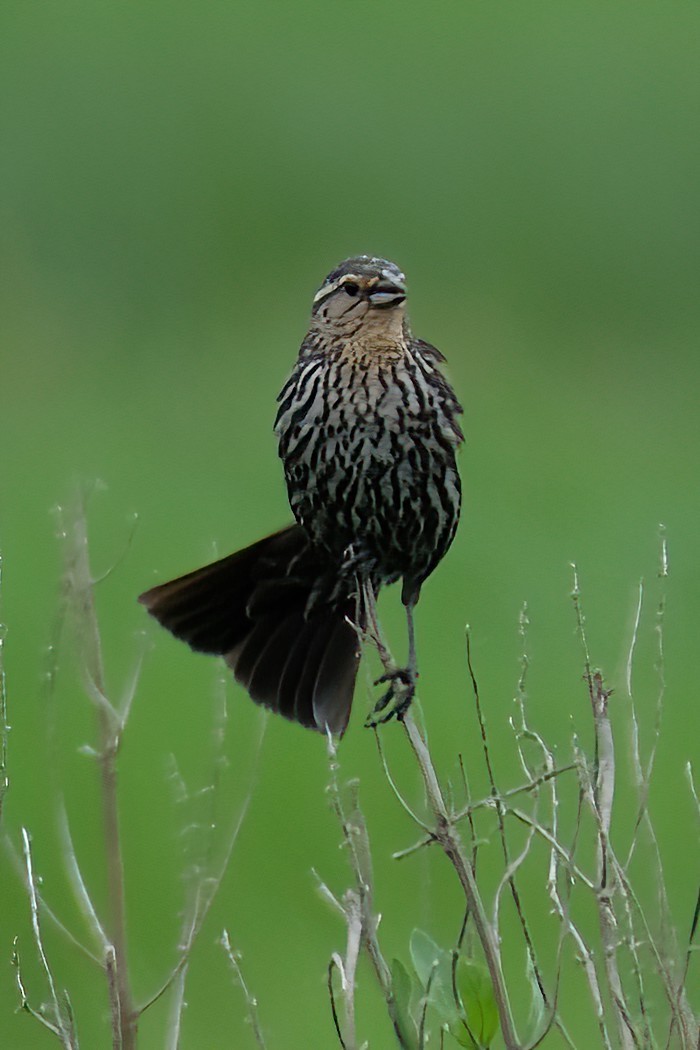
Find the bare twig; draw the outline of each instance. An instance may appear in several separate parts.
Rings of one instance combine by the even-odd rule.
[[[2,818],[2,814],[4,798],[9,784],[9,779],[7,763],[7,747],[9,728],[7,720],[7,706],[6,683],[4,664],[4,648],[6,629],[4,623],[0,622],[0,822]],[[0,553],[0,600],[2,596],[2,557]]]
[[[242,989],[246,1003],[248,1020],[251,1026],[256,1042],[261,1050],[265,1050],[266,1045],[259,1020],[256,998],[250,992],[243,976],[240,965],[240,957],[232,948],[228,931],[224,928],[220,941],[236,979]]]
[[[511,799],[519,795],[533,792],[543,785],[548,783],[565,773],[573,771],[578,768],[574,762],[563,766],[549,769],[545,772],[516,787],[499,792],[496,800],[493,795],[470,802],[455,813],[455,819],[459,821],[462,817],[474,814],[477,810],[485,808],[494,808],[497,800],[505,805]]]
[[[342,903],[321,883],[322,892],[344,916],[347,928],[346,960],[334,957],[334,967],[341,973],[342,987],[344,993],[346,1029],[338,1034],[348,1050],[355,1050],[354,1007],[354,977],[357,961],[358,937],[367,952],[387,1007],[392,1024],[400,1045],[404,1044],[392,986],[391,972],[380,948],[377,933],[380,917],[373,912],[373,883],[371,857],[367,828],[359,805],[356,783],[349,785],[351,793],[351,804],[349,813],[343,802],[338,777],[339,768],[335,742],[329,733],[328,738],[329,768],[330,772],[328,791],[333,809],[340,823],[355,881],[355,889],[346,893]],[[332,1008],[337,1023],[337,1012],[333,995]]]
[[[577,769],[576,764],[569,764],[536,777],[530,782],[502,792],[498,797],[499,801],[505,804],[508,800],[519,795],[532,792],[542,785],[551,782],[562,774]],[[470,802],[454,813],[452,818],[456,824],[465,817],[470,821],[471,838],[473,849],[478,848],[479,843],[472,817],[480,810],[495,808],[496,800],[490,795],[485,798]],[[392,858],[400,860],[436,842],[435,835],[421,819],[416,817],[415,822],[426,829],[426,834],[414,844],[392,854]],[[551,844],[554,837],[546,829],[521,811],[509,805],[505,805],[504,813],[512,816],[531,827]],[[593,883],[588,880],[584,873],[574,867],[573,872],[592,887]],[[567,851],[555,841],[555,846],[565,856]],[[397,788],[392,784],[392,788],[402,803],[404,798],[399,795]],[[406,811],[413,816],[413,811],[405,804]],[[475,865],[474,857],[471,866]]]
[[[558,967],[565,939],[571,937],[577,950],[579,961],[582,965],[592,999],[602,1045],[607,1050],[611,1050],[612,1044],[607,1029],[602,990],[597,971],[593,951],[571,916],[570,903],[574,882],[567,869],[563,880],[559,879],[560,859],[558,825],[556,821],[552,830],[556,833],[552,840],[548,881],[548,892],[561,925],[561,933],[558,948]],[[584,792],[582,787],[578,794],[578,803],[571,846],[563,849],[563,856],[569,859],[573,867],[581,830]],[[588,775],[586,762],[574,736],[574,751],[581,781],[585,781]],[[582,874],[585,885],[594,893],[596,888],[595,883]]]
[[[515,1027],[502,968],[498,935],[489,920],[477,886],[474,870],[461,841],[454,817],[448,811],[426,742],[409,708],[401,717],[406,735],[421,773],[429,805],[435,824],[431,832],[454,867],[466,898],[490,974],[504,1042],[509,1050],[520,1046]],[[368,621],[371,626],[371,638],[376,647],[385,672],[390,674],[395,668],[395,662],[383,637],[376,613],[376,604],[371,589],[366,587],[363,594]],[[421,820],[418,826],[426,827]]]
[[[693,915],[690,926],[684,963],[674,999],[676,1007],[668,1033],[667,1047],[670,1046],[674,1028],[676,1012],[681,1015],[682,1023],[682,1030],[688,1034],[687,1044],[694,1047],[700,1045],[700,1025],[693,1015],[685,1000],[685,990],[687,983],[692,954],[697,952],[695,941],[700,921],[700,888],[696,897]]]
[[[611,995],[620,1046],[625,1050],[633,1050],[640,1045],[622,984],[618,962],[619,935],[614,903],[616,880],[610,854],[610,830],[615,789],[615,747],[607,703],[612,691],[605,689],[601,672],[592,671],[581,603],[577,568],[573,565],[574,583],[572,594],[577,626],[584,651],[585,663],[585,677],[588,687],[594,724],[595,744],[594,778],[586,794],[592,809],[597,829],[597,877],[598,885],[596,897],[606,976]]]
[[[177,961],[166,978],[154,993],[138,1005],[136,1012],[140,1016],[163,996],[180,977],[187,968],[194,945],[217,895],[229,865],[233,851],[250,805],[257,779],[257,769],[268,720],[267,713],[261,712],[257,737],[253,752],[253,772],[250,777],[246,793],[239,810],[224,838],[224,845],[220,857],[216,860],[208,851],[196,869],[190,899],[183,916],[180,939],[180,953]],[[211,819],[208,827],[213,831],[217,826],[217,820]],[[218,737],[219,730],[215,729],[215,741]],[[210,792],[215,801],[217,792]]]
[[[37,895],[30,836],[25,827],[21,829],[22,840],[33,935],[42,968],[49,988],[51,1014],[47,1015],[44,1009],[36,1010],[30,1007],[21,975],[19,955],[15,942],[13,961],[15,965],[18,989],[20,993],[21,1007],[41,1022],[58,1037],[66,1050],[77,1050],[78,1046],[72,1011],[66,992],[59,998],[54,978],[43,942],[39,900]]]
[[[30,1003],[21,970],[21,963],[18,946],[18,938],[14,937],[11,963],[15,971],[15,978],[19,995],[19,1009],[27,1013],[41,1024],[63,1042],[61,1028],[52,1021],[42,1012],[32,1007]]]
[[[102,959],[106,960],[109,947],[109,940],[100,920],[87,888],[78,860],[71,833],[64,799],[61,797],[58,802],[58,823],[63,855],[68,869],[68,874],[72,889],[77,903],[87,921],[88,928],[93,931],[99,944]]]
[[[675,941],[666,891],[661,853],[653,824],[649,814],[648,803],[652,776],[660,738],[665,686],[663,631],[665,597],[662,593],[658,608],[656,629],[658,649],[657,671],[659,678],[655,718],[651,745],[645,768],[641,756],[640,734],[633,689],[633,669],[644,596],[644,584],[641,580],[628,655],[626,673],[626,685],[629,702],[632,737],[632,759],[638,798],[638,810],[631,837],[627,857],[622,866],[620,878],[628,929],[627,943],[632,961],[632,968],[637,986],[637,999],[644,1029],[642,1035],[646,1046],[651,1038],[651,1033],[642,968],[638,952],[633,910],[630,903],[630,896],[626,889],[628,873],[639,842],[641,829],[645,828],[648,841],[654,853],[654,871],[656,879],[660,926],[667,940]],[[661,546],[661,570],[659,575],[664,579],[668,574],[668,557],[664,535]],[[672,1013],[675,1013],[675,995],[664,978]],[[677,955],[677,946],[673,944],[673,955]]]
[[[628,854],[619,877],[622,888],[627,886],[629,868],[643,828],[653,855],[652,869],[655,879],[659,934],[655,934],[646,926],[646,939],[656,963],[657,972],[661,978],[671,1012],[670,1033],[677,1029],[684,1046],[695,1046],[697,1025],[685,991],[687,975],[684,969],[677,980],[672,973],[669,959],[679,959],[679,951],[668,898],[661,851],[648,806],[652,777],[659,745],[666,688],[665,671],[664,627],[666,605],[665,582],[669,574],[668,551],[665,529],[660,526],[660,566],[658,574],[662,589],[657,608],[655,628],[657,647],[656,669],[658,680],[655,714],[651,743],[646,763],[642,761],[632,685],[632,665],[639,625],[643,589],[640,584],[640,594],[628,661],[627,690],[630,701],[633,732],[633,762],[638,792],[638,810]],[[637,951],[632,908],[628,906],[629,942],[638,989],[639,1007],[646,1031],[650,1030],[642,968]],[[624,889],[626,903],[631,895]]]
[[[106,928],[110,943],[114,949],[113,964],[109,968],[114,983],[110,984],[119,1016],[119,1031],[113,1029],[113,1045],[116,1050],[134,1050],[136,1043],[138,1016],[134,1008],[127,957],[127,931],[123,864],[117,792],[117,759],[126,713],[117,711],[108,698],[104,668],[100,630],[96,611],[89,557],[86,519],[84,503],[79,498],[69,527],[64,533],[66,541],[66,583],[74,614],[77,641],[83,667],[86,692],[94,705],[98,736],[97,759],[101,774],[104,833],[110,915]]]
[[[48,904],[41,893],[38,886],[34,888],[43,916],[49,919],[52,924],[78,951],[101,969],[103,968],[103,959],[97,955],[89,948],[65,925],[52,908]],[[23,859],[9,836],[5,835],[2,840],[2,844],[10,860],[28,892],[27,877]]]
[[[373,730],[384,773],[391,789],[397,800],[412,821],[426,833],[427,841],[432,841],[433,837],[429,827],[412,809],[399,790],[389,768],[378,727],[376,725],[371,727]]]
[[[109,943],[105,956],[105,971],[107,979],[113,1037],[113,1044],[115,1048],[121,1046],[122,1034],[122,1016],[120,998],[120,988],[118,979],[116,954],[113,945]]]
[[[692,1014],[686,1001],[684,988],[678,990],[675,985],[671,962],[657,942],[655,934],[638,897],[627,875],[614,852],[610,850],[610,860],[614,868],[620,894],[624,902],[630,932],[629,937],[634,943],[627,945],[636,966],[640,966],[637,953],[637,940],[639,936],[636,932],[634,915],[641,926],[641,935],[640,944],[644,944],[651,955],[655,966],[655,971],[661,982],[671,1010],[672,1026],[678,1025],[681,1035],[681,1044],[684,1049],[695,1050],[698,1040],[697,1024],[692,1018]],[[644,1023],[648,1024],[648,1016],[645,1003],[641,1015]],[[643,995],[641,968],[637,979],[639,986],[639,994]]]
[[[338,1013],[333,984],[333,973],[338,967],[339,962],[343,963],[335,952],[329,961],[327,977],[327,984],[334,1026],[342,1050],[348,1050],[343,1034]]]
[[[454,822],[448,813],[428,749],[409,710],[403,718],[404,728],[422,775],[429,804],[436,822],[434,830],[435,838],[454,867],[463,890],[474,921],[491,979],[504,1041],[507,1049],[520,1047],[513,1020],[508,993],[502,969],[497,932],[491,926],[475,880],[473,870]]]
[[[185,990],[189,964],[185,963],[179,971],[173,982],[172,987],[173,992],[168,1013],[165,1038],[165,1050],[179,1050],[182,1018],[185,1002]]]
[[[532,831],[526,841],[526,847],[515,862],[511,861],[504,820],[506,812],[502,794],[498,789],[492,763],[485,716],[483,712],[478,685],[472,661],[470,632],[467,628],[466,639],[467,661],[481,737],[483,755],[494,804],[497,812],[499,837],[505,866],[505,876],[494,897],[494,929],[498,929],[498,908],[502,891],[505,886],[509,888],[524,939],[529,963],[543,1002],[548,1005],[548,996],[536,955],[534,944],[524,912],[515,877],[517,869],[527,858],[532,842]],[[527,631],[529,624],[527,604],[523,604],[519,618],[519,632],[522,643],[516,701],[520,704],[522,733],[526,732],[525,719],[526,681],[529,664],[527,641]],[[532,783],[535,778],[523,761],[523,766]],[[554,764],[546,769],[545,775],[553,776]],[[533,787],[533,794],[537,799],[537,788]]]
[[[329,988],[335,1027],[344,1050],[356,1050],[356,1031],[355,1008],[356,974],[363,937],[362,918],[362,903],[359,894],[353,890],[346,890],[341,905],[346,924],[346,948],[344,958],[338,953],[333,953],[328,972]],[[344,1022],[341,1026],[338,1016],[333,989],[332,975],[335,970],[340,974],[342,996],[344,1007]]]
[[[470,809],[468,802],[466,808],[463,812],[466,815],[469,828],[469,836],[471,843],[471,863],[475,878],[477,875],[477,869],[479,845],[474,817],[474,813]],[[471,792],[468,775],[462,755],[460,752],[458,756],[461,777],[464,790],[464,795],[468,801],[471,797]],[[465,915],[462,938],[466,929],[466,924],[468,920],[468,911]],[[488,804],[493,804],[493,798],[489,796]],[[456,814],[454,819],[459,820],[459,816]]]
[[[596,885],[574,861],[572,852],[563,845],[554,833],[535,821],[530,815],[519,809],[513,809],[509,811],[514,818],[530,828],[548,844],[555,855],[558,863],[563,862],[569,880],[577,880],[591,891],[595,891]]]

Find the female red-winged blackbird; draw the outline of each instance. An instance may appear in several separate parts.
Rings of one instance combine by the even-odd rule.
[[[275,427],[295,524],[213,564],[148,591],[139,599],[159,622],[197,651],[222,655],[254,700],[312,729],[343,734],[349,718],[359,658],[357,627],[365,626],[364,594],[401,578],[409,630],[409,664],[393,676],[406,703],[411,700],[416,676],[413,612],[422,584],[448,550],[458,524],[461,490],[454,454],[463,437],[456,418],[462,409],[438,366],[445,359],[436,348],[412,336],[405,315],[406,278],[392,262],[363,255],[347,260],[329,274],[313,300],[311,324],[292,374],[281,392]]]

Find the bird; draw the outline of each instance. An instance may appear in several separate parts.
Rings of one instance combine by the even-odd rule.
[[[424,583],[452,545],[461,511],[461,484],[455,455],[464,438],[458,420],[463,410],[441,367],[446,360],[437,348],[412,335],[406,311],[406,277],[393,261],[361,254],[345,260],[328,274],[313,299],[310,324],[289,378],[279,394],[275,428],[294,523],[218,561],[146,591],[139,600],[156,620],[195,651],[220,655],[254,701],[310,729],[342,738],[349,721],[369,603],[382,587],[401,580],[401,598],[407,617],[408,661],[378,679],[390,685],[375,709],[402,716],[414,696],[417,674],[414,611]]]

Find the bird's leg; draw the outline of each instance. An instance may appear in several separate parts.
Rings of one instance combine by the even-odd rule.
[[[418,677],[413,610],[417,599],[406,601],[406,609],[408,633],[408,664],[404,667],[388,667],[385,661],[385,673],[375,681],[375,685],[389,683],[389,688],[377,702],[366,724],[372,726],[383,723],[394,717],[400,720],[410,705],[415,693],[417,677]]]
[[[365,640],[377,650],[381,662],[385,669],[394,666],[394,661],[383,636],[377,613],[376,596],[372,582],[369,578],[365,577],[360,584],[360,593],[363,604],[364,617],[363,615]]]

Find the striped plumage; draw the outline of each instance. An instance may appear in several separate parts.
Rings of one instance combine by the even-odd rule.
[[[197,650],[222,654],[253,699],[311,728],[342,734],[348,722],[359,655],[357,635],[348,619],[363,626],[361,583],[369,580],[374,590],[400,579],[409,623],[409,664],[400,672],[410,700],[416,673],[412,613],[422,584],[451,546],[460,511],[460,483],[454,456],[462,435],[456,419],[462,408],[438,367],[444,359],[437,349],[411,335],[405,315],[405,279],[394,263],[363,256],[350,259],[329,274],[314,300],[311,325],[293,372],[280,394],[276,428],[291,507],[298,524],[212,565],[147,592],[141,599],[156,619]]]

